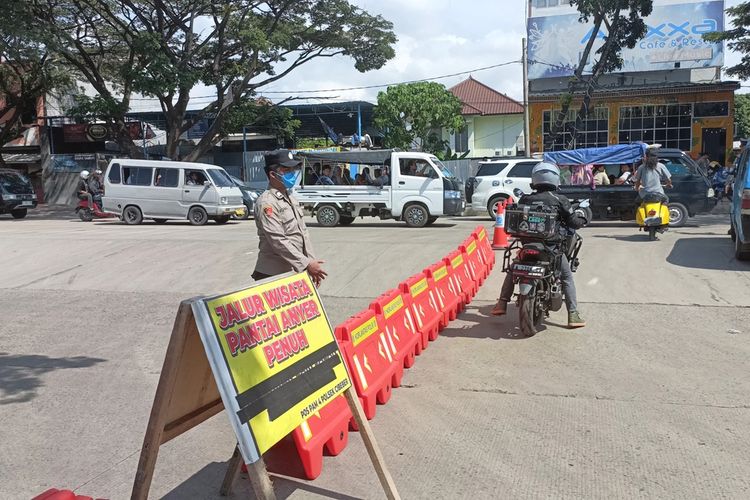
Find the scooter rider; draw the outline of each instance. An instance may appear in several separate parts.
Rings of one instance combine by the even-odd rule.
[[[563,225],[571,229],[578,229],[588,223],[585,212],[579,209],[574,211],[569,200],[565,196],[554,192],[558,189],[560,182],[560,170],[554,163],[542,162],[533,168],[531,179],[532,194],[522,196],[518,202],[519,205],[543,204],[548,207],[556,208]],[[568,312],[568,328],[577,328],[585,326],[585,321],[578,312],[575,283],[567,256],[563,254],[561,261],[561,278],[566,305]],[[505,277],[502,287],[500,297],[491,314],[497,316],[506,314],[507,304],[513,296],[514,284],[510,271]]]
[[[89,192],[90,192],[92,196],[94,201],[101,207],[101,200],[103,193],[101,178],[102,171],[98,169],[94,172],[94,175],[91,175],[88,181]]]
[[[94,207],[93,199],[88,182],[88,179],[90,175],[89,171],[83,170],[80,174],[80,179],[79,179],[76,191],[77,193],[77,197],[81,200],[87,200],[89,209],[93,211]]]

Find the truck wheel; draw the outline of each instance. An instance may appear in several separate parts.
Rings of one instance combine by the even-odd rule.
[[[131,225],[137,225],[141,223],[143,219],[143,216],[141,211],[137,206],[131,205],[125,208],[122,214],[122,219],[126,224]]]
[[[339,224],[343,226],[347,226],[352,224],[354,222],[355,218],[356,217],[348,216],[341,216],[340,219]]]
[[[435,223],[438,219],[438,217],[433,216],[428,218],[426,225],[429,226]]]
[[[14,219],[21,219],[27,216],[27,209],[23,208],[25,209],[16,209],[11,211],[11,214]]]
[[[669,225],[673,227],[682,227],[686,222],[689,216],[689,212],[685,206],[679,203],[668,203],[669,214],[670,218]]]
[[[509,198],[506,196],[494,196],[488,204],[488,213],[491,219],[495,221],[497,210],[497,206]]]
[[[403,219],[409,227],[418,228],[424,227],[427,223],[429,216],[428,210],[422,205],[418,204],[411,204],[406,207],[402,216]]]
[[[324,205],[319,207],[317,211],[316,217],[319,224],[324,227],[335,227],[339,222],[341,217],[339,211],[335,206],[329,205]]]
[[[195,206],[190,209],[188,213],[188,219],[192,225],[198,226],[205,225],[208,220],[208,215],[205,209],[199,206]]]

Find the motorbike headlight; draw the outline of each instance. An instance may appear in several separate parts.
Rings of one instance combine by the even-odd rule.
[[[228,202],[228,198],[226,197],[221,197],[220,200],[220,204],[227,204]]]

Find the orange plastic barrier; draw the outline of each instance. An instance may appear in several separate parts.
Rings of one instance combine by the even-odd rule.
[[[299,427],[293,431],[293,437],[298,454],[302,462],[306,478],[310,480],[315,479],[321,474],[324,448],[330,455],[335,456],[342,452],[348,442],[349,423],[352,418],[352,414],[344,396],[338,396],[332,401],[307,420]]]
[[[443,260],[449,267],[452,272],[451,276],[462,294],[464,307],[469,304],[478,290],[478,283],[473,279],[467,263],[464,254],[461,250],[455,250],[447,255]]]
[[[462,307],[463,298],[460,291],[451,278],[452,271],[443,260],[430,266],[423,271],[428,280],[430,287],[434,292],[443,314],[442,325],[443,328],[447,326],[449,322],[455,320]]]
[[[495,264],[495,255],[493,251],[491,243],[488,238],[487,232],[485,228],[479,225],[472,234],[478,242],[478,248],[481,256],[487,268],[487,274],[489,275]]]
[[[370,309],[366,309],[336,328],[335,333],[346,359],[350,374],[368,420],[375,417],[377,403],[384,404],[390,399],[392,387],[399,387],[403,373],[403,363],[396,358],[397,351],[391,333],[385,330],[381,316]]]
[[[414,364],[415,356],[422,353],[422,341],[420,332],[417,330],[413,313],[411,296],[398,289],[393,289],[386,292],[377,298],[370,304],[370,308],[377,314],[382,316],[386,331],[394,341],[396,352],[396,357],[402,364],[403,368],[409,368]]]
[[[478,244],[476,239],[472,235],[459,246],[459,250],[463,253],[466,264],[470,272],[470,276],[477,284],[477,288],[482,285],[488,273],[478,251]]]
[[[423,343],[423,349],[428,346],[426,340],[435,340],[438,336],[440,330],[445,327],[443,320],[443,312],[439,305],[439,301],[436,295],[435,290],[425,274],[422,272],[409,278],[400,284],[399,287],[403,292],[409,294],[413,300],[412,310],[414,314],[417,330],[422,333]]]
[[[77,495],[71,490],[60,490],[52,488],[32,498],[32,500],[93,500],[93,498],[89,496]],[[99,500],[105,500],[103,499],[96,499]]]

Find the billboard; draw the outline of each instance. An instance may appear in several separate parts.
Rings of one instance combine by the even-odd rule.
[[[706,42],[701,38],[704,33],[724,30],[724,1],[655,0],[652,14],[646,18],[647,32],[634,48],[622,50],[623,66],[620,72],[638,72],[686,68],[719,67],[723,65],[723,44]],[[596,38],[584,73],[590,74],[595,58],[594,52],[604,43],[606,27],[594,34],[593,22],[581,23],[576,9],[570,6],[567,0],[532,0],[532,6],[527,25],[528,37],[529,79],[564,77],[572,75],[577,67],[583,50],[592,36]]]

